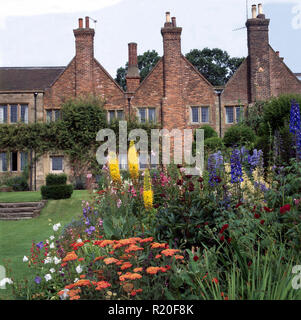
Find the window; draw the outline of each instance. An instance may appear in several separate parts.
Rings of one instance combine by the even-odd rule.
[[[63,157],[59,156],[53,156],[55,157],[51,157],[51,171],[63,171]]]
[[[0,153],[0,172],[6,172],[7,170],[7,157],[6,153]]]
[[[25,152],[21,152],[20,155],[21,156],[20,167],[21,171],[25,171],[24,170],[27,165],[28,161],[28,154]]]
[[[12,152],[11,155],[11,171],[14,171],[12,172],[18,171],[18,153],[16,152]]]
[[[118,120],[119,121],[124,119],[124,111],[122,110],[109,110],[107,113],[108,122],[110,123],[116,120]]]
[[[61,116],[60,110],[55,109],[51,110],[49,109],[47,110],[46,111],[46,122],[48,123],[53,121],[57,121],[60,120]]]
[[[243,121],[243,107],[236,107],[236,121],[237,123],[241,122],[242,119]]]
[[[139,108],[138,113],[139,122],[141,123],[152,122],[156,122],[156,109],[154,108]]]
[[[6,123],[7,121],[7,107],[6,105],[2,105],[1,107],[0,105],[0,124]]]
[[[191,122],[194,123],[209,123],[209,107],[191,107]]]
[[[234,123],[234,107],[226,107],[226,122],[227,124],[231,124]]]
[[[12,123],[16,123],[18,120],[18,106],[16,105],[11,105],[10,108],[10,122]]]
[[[22,105],[20,106],[21,108],[21,122],[28,124],[28,105]]]
[[[234,122],[238,123],[242,120],[244,112],[243,106],[227,106],[226,109],[226,123],[229,124],[233,124]]]

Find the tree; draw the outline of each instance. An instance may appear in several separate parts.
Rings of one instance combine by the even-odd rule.
[[[195,49],[186,54],[186,57],[196,68],[212,85],[219,86],[224,85],[231,77],[242,63],[245,58],[231,58],[227,52],[217,48],[212,49],[204,48],[203,50]]]
[[[158,53],[154,50],[151,51],[149,50],[142,55],[138,55],[138,68],[140,73],[141,81],[143,81],[150,72],[161,58]],[[115,79],[118,84],[126,91],[126,76],[128,68],[128,61],[125,66],[126,67],[120,67],[117,71],[116,79]]]

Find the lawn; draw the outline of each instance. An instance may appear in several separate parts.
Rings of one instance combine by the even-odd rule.
[[[34,202],[39,201],[43,198],[41,198],[41,193],[37,191],[38,192],[28,192],[24,191],[26,192],[0,192],[0,203],[3,202]]]
[[[53,234],[52,228],[49,224],[54,224],[60,222],[62,226],[72,221],[73,218],[77,218],[81,213],[81,200],[87,200],[91,197],[87,191],[74,191],[71,199],[61,200],[50,200],[42,210],[40,216],[30,220],[8,221],[0,221],[0,265],[4,265],[4,260],[9,260],[15,278],[24,278],[29,275],[31,270],[27,266],[22,260],[25,255],[30,255],[30,250],[32,241],[38,242],[46,239]],[[11,195],[16,195],[15,201],[35,201],[39,200],[38,193],[34,192],[28,192],[28,195],[22,192],[7,193],[12,203],[14,200]],[[0,299],[11,298],[4,290],[0,290]],[[2,194],[0,200],[1,201],[8,201],[7,197],[4,198]]]

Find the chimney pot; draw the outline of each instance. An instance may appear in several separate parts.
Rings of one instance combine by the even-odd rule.
[[[176,27],[176,17],[172,17],[172,23],[173,27]]]
[[[171,22],[170,17],[170,12],[166,12],[166,22],[169,23]]]
[[[83,28],[83,19],[81,18],[78,19],[79,23],[79,28]]]
[[[256,5],[252,5],[252,19],[255,19],[257,14],[257,6]]]
[[[280,52],[278,51],[276,51],[277,56],[279,57],[280,56]]]
[[[263,14],[263,6],[260,2],[260,4],[258,4],[258,13],[259,15]]]
[[[85,25],[86,29],[89,29],[89,17],[85,17]]]

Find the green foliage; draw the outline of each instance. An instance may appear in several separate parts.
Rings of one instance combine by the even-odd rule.
[[[42,198],[45,199],[52,199],[56,200],[61,199],[67,199],[71,197],[73,192],[73,186],[71,185],[48,185],[46,186],[42,186],[41,189]]]
[[[223,139],[222,139],[218,137],[213,137],[205,139],[204,144],[204,148],[209,151],[214,152],[219,151],[217,150],[222,150],[224,148]]]
[[[256,138],[254,131],[249,127],[242,124],[238,124],[231,126],[225,133],[224,138],[223,140],[225,145],[228,147],[238,145],[236,146],[243,145],[247,145],[251,144],[255,142]]]
[[[65,185],[67,181],[67,175],[63,173],[64,174],[48,174],[46,177],[46,184],[47,186],[56,185]]]
[[[186,54],[186,57],[209,82],[213,85],[219,86],[224,85],[228,81],[238,68],[244,60],[244,58],[231,58],[227,52],[217,48],[212,49],[204,48],[203,50],[195,49]]]

